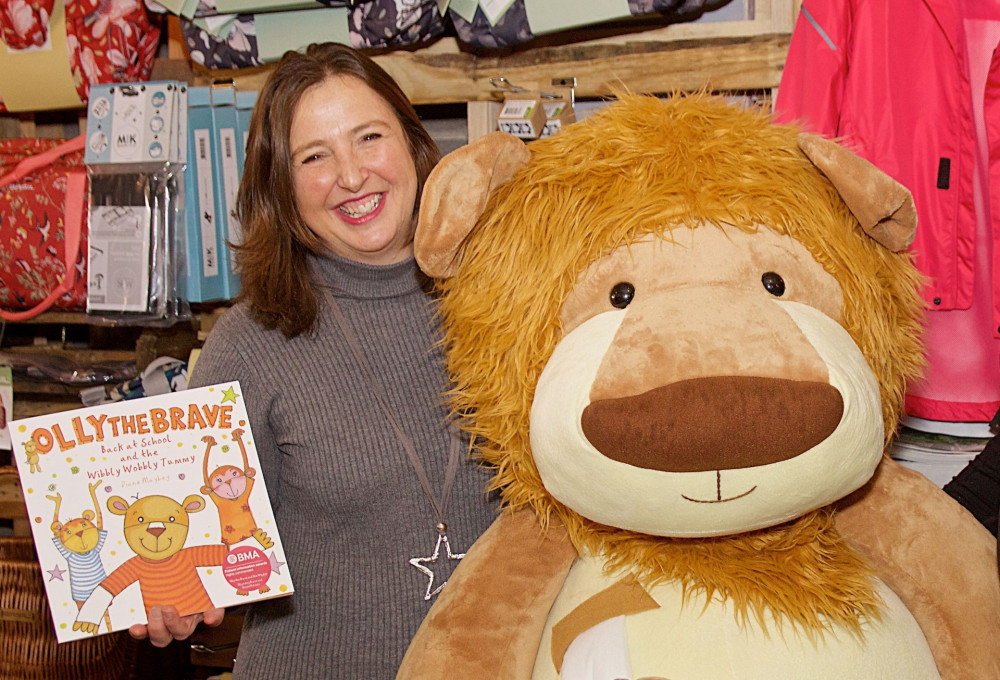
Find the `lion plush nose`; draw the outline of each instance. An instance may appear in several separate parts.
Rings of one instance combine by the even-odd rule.
[[[736,469],[759,466],[786,460],[809,450],[830,436],[840,423],[845,407],[838,389],[826,383],[755,377],[723,376],[686,380],[653,389],[639,395],[595,401],[585,408],[582,417],[583,431],[590,443],[604,455],[614,460],[647,469],[676,472]]]

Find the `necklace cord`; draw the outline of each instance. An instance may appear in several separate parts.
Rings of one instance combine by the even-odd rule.
[[[413,442],[403,429],[388,404],[388,395],[384,387],[378,379],[362,350],[357,337],[330,291],[324,286],[323,290],[326,299],[354,357],[390,425],[395,432],[407,455],[425,493],[432,505],[440,527],[446,526],[445,520],[448,501],[458,468],[460,435],[452,428],[448,464],[440,498],[435,496],[430,481],[417,453]]]

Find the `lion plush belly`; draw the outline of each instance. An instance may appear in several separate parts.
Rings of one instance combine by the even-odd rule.
[[[828,680],[858,679],[941,680],[921,629],[897,596],[880,581],[876,586],[886,605],[882,621],[864,624],[865,638],[862,642],[845,629],[835,628],[814,641],[787,625],[780,632],[768,621],[769,635],[752,620],[740,627],[730,606],[716,597],[707,606],[701,594],[691,597],[683,607],[680,589],[674,582],[657,585],[648,593],[633,579],[603,575],[600,562],[584,556],[576,562],[550,612],[541,641],[532,680],[606,680],[651,678],[705,680],[793,679]],[[556,669],[554,656],[560,659],[561,675]]]

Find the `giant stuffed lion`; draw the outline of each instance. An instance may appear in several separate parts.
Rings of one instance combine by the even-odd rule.
[[[482,459],[492,465],[507,510],[466,556],[418,632],[400,668],[399,678],[543,679],[994,680],[1000,677],[1000,603],[995,540],[968,513],[920,475],[884,456],[900,416],[904,385],[921,367],[919,278],[906,251],[917,220],[908,191],[838,144],[772,123],[767,115],[702,94],[659,99],[631,94],[553,137],[528,144],[496,132],[447,156],[426,182],[415,243],[417,260],[439,285],[453,408],[474,436]]]

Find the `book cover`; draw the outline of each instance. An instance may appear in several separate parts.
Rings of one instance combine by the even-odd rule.
[[[12,421],[8,428],[58,642],[125,629],[147,621],[147,613],[153,605],[175,605],[182,615],[292,594],[293,587],[262,475],[239,383],[234,382]]]

